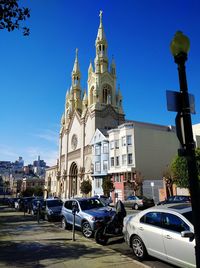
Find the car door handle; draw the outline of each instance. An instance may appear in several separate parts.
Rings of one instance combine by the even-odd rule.
[[[167,239],[171,239],[173,238],[169,235],[166,235],[165,238]]]
[[[142,231],[145,229],[142,227],[137,228]]]

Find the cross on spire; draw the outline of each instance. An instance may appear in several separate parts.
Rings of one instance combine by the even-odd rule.
[[[100,20],[100,25],[102,25],[102,19],[103,11],[101,9],[99,14]]]

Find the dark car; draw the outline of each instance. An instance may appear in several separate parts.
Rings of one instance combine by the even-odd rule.
[[[154,200],[150,198],[148,198],[144,196],[136,196],[132,195],[130,196],[124,201],[123,202],[124,206],[127,207],[131,207],[133,209],[138,210],[139,208],[143,208],[143,209],[151,207],[155,205]]]
[[[161,201],[158,203],[157,204],[157,205],[161,205],[173,203],[190,203],[191,201],[191,197],[187,195],[174,195],[169,197],[163,201]]]
[[[38,201],[40,203],[40,207],[42,208],[44,204],[44,200],[41,196],[41,198],[36,198],[32,200],[31,205],[30,211],[31,215],[36,215],[38,210]]]
[[[15,200],[15,209],[19,211],[30,212],[31,203],[34,198],[35,200],[35,197],[20,197],[22,198],[17,198],[19,199]]]
[[[43,218],[49,221],[54,220],[60,220],[61,218],[61,212],[63,204],[62,200],[55,198],[57,199],[48,199],[44,200],[42,207],[41,213],[42,218]]]
[[[11,197],[10,199],[9,197],[8,203],[9,207],[14,208],[15,208],[15,201],[19,200],[17,199],[19,198],[15,198]]]

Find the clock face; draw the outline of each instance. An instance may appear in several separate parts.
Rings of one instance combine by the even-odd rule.
[[[71,141],[71,145],[73,150],[75,150],[77,146],[78,140],[77,135],[75,134],[73,134]]]

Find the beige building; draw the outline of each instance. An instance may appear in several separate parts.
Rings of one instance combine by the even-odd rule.
[[[108,48],[102,21],[102,12],[100,12],[100,22],[95,43],[96,51],[96,55],[94,61],[94,66],[90,61],[88,72],[87,91],[81,88],[81,72],[79,66],[78,55],[78,51],[76,48],[76,53],[75,60],[71,76],[71,87],[66,93],[65,106],[61,121],[58,168],[57,175],[57,195],[63,198],[80,195],[80,185],[81,181],[87,179],[91,180],[92,162],[92,152],[90,143],[96,129],[98,128],[109,129],[117,127],[120,124],[124,122],[124,114],[122,106],[122,96],[119,88],[116,90],[116,68],[114,60],[113,58],[110,64],[109,63],[107,52]]]

